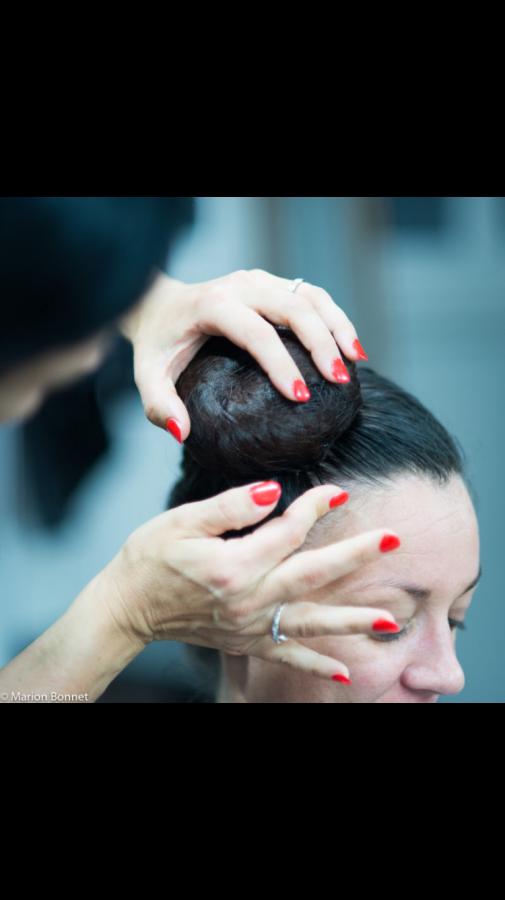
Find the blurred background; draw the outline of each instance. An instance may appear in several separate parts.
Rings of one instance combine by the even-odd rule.
[[[326,289],[353,321],[371,366],[417,396],[460,441],[466,454],[480,524],[483,576],[467,616],[467,632],[458,633],[458,655],[467,679],[463,692],[438,702],[504,702],[505,672],[502,649],[505,636],[505,607],[498,578],[503,542],[501,517],[504,497],[501,458],[505,440],[502,391],[505,380],[505,197],[344,198],[324,197],[224,197],[196,199],[196,224],[181,237],[172,254],[169,274],[186,281],[203,281],[243,268],[262,268],[288,278],[301,277]],[[66,398],[52,400],[42,419],[24,426],[0,428],[0,667],[6,663],[61,615],[85,584],[112,558],[131,531],[164,509],[170,486],[177,479],[181,449],[170,436],[147,424],[131,376],[130,348],[119,340],[113,354],[95,379],[79,385],[89,428],[67,415],[57,443],[47,442],[45,424]],[[213,702],[205,672],[198,670],[182,644],[154,643],[117,678],[99,702]],[[79,454],[85,434],[92,461],[81,478]],[[61,445],[74,469],[64,472]],[[42,477],[52,467],[53,477]]]

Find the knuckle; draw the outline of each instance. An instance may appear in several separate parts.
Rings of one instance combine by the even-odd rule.
[[[253,604],[249,599],[232,605],[225,605],[221,613],[221,618],[234,628],[235,630],[239,630],[247,624],[253,608]]]
[[[287,545],[291,551],[297,550],[304,542],[306,535],[305,530],[301,526],[297,525],[290,528],[287,534],[286,541]]]
[[[316,297],[319,301],[326,304],[330,302],[334,304],[333,298],[331,296],[324,288],[317,286],[313,286],[313,290]]]
[[[242,623],[242,615],[239,607],[227,605],[223,609],[221,613],[221,619],[234,627],[239,627]]]
[[[312,568],[312,567],[302,573],[300,580],[303,587],[307,589],[307,591],[315,590],[319,587],[321,583],[322,573],[320,569]]]
[[[148,420],[153,424],[157,424],[159,417],[155,405],[152,403],[147,403],[144,407],[145,415]]]
[[[230,503],[228,499],[221,496],[217,501],[217,510],[220,517],[228,528],[225,530],[235,530],[237,525],[237,520],[234,507]]]
[[[244,625],[248,620],[253,610],[253,605],[252,600],[248,599],[242,601],[234,606],[234,619],[235,623],[239,626]]]
[[[215,566],[215,570],[210,579],[212,587],[218,590],[227,596],[239,595],[245,589],[246,580],[243,572],[235,564],[231,564],[228,560],[226,564],[220,567]]]
[[[237,286],[242,286],[249,281],[249,273],[244,269],[238,269],[220,279],[221,291],[225,291],[227,294],[234,292],[237,288]]]
[[[318,630],[315,623],[309,619],[305,619],[300,622],[297,629],[297,633],[298,637],[302,638],[310,638],[318,635]]]

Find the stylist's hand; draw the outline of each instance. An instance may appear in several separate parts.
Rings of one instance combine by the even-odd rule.
[[[322,288],[303,282],[294,293],[289,291],[293,281],[257,270],[239,271],[204,283],[186,284],[160,273],[150,289],[135,309],[121,322],[121,331],[133,342],[135,378],[148,420],[170,431],[180,442],[186,440],[190,431],[189,415],[175,388],[177,379],[210,335],[222,335],[254,357],[283,396],[295,402],[305,402],[310,396],[299,370],[271,323],[289,327],[310,352],[315,365],[326,379],[335,383],[348,381],[349,377],[340,350],[352,361],[368,358],[358,341],[355,328],[343,311]]]
[[[296,600],[302,594],[336,581],[335,601],[338,605],[338,579],[379,556],[381,539],[393,533],[385,529],[373,530],[323,548],[297,553],[315,522],[326,514],[339,515],[329,501],[345,494],[333,485],[313,487],[291,504],[283,515],[268,521],[245,537],[223,539],[218,535],[257,523],[275,508],[281,492],[277,482],[265,482],[231,489],[207,500],[182,505],[153,519],[134,532],[103,573],[108,585],[104,593],[110,614],[122,633],[141,646],[153,640],[175,640],[213,648],[235,655],[248,655],[287,665],[326,679],[347,680],[350,673],[344,663],[310,649],[295,639],[327,635],[374,634],[373,624],[379,619],[395,624],[393,615],[384,609],[331,605]],[[272,638],[271,627],[277,605],[285,603],[279,629],[289,640],[276,644]],[[389,550],[399,544],[389,541]]]

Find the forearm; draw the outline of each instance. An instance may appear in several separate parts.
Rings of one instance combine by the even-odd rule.
[[[138,336],[139,328],[146,315],[146,311],[153,303],[155,305],[167,300],[170,296],[172,287],[180,286],[181,282],[172,278],[160,270],[156,270],[152,278],[150,285],[144,294],[132,310],[125,315],[119,320],[118,327],[121,334],[133,344]]]
[[[115,589],[103,571],[89,583],[63,616],[10,663],[0,671],[0,700],[4,702],[37,701],[57,702],[62,699],[78,702],[93,702],[102,694],[111,682],[144,648],[145,643],[120,629],[110,612],[108,592]],[[64,698],[60,695],[78,695]]]

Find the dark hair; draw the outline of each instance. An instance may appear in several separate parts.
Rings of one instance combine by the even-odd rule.
[[[271,516],[280,515],[295,499],[312,486],[327,482],[340,484],[363,483],[379,486],[403,471],[423,475],[442,485],[455,473],[464,477],[464,452],[432,414],[411,394],[370,368],[345,360],[351,379],[348,384],[334,384],[326,380],[315,367],[309,353],[292,332],[279,326],[276,330],[301,372],[311,392],[311,400],[306,403],[291,402],[281,395],[255,360],[246,352],[223,338],[213,337],[206,342],[178,379],[177,390],[188,410],[191,420],[191,432],[184,445],[181,478],[174,486],[169,497],[169,508],[212,496],[231,487],[262,479],[277,479],[284,487],[281,499]]]
[[[311,392],[311,401],[302,404],[288,401],[274,387],[263,370],[249,354],[223,338],[213,337],[206,342],[179,378],[176,388],[191,417],[191,432],[183,449],[182,476],[170,493],[168,508],[209,497],[235,486],[265,479],[276,479],[283,487],[281,499],[273,512],[259,524],[279,515],[302,493],[319,483],[334,483],[344,488],[358,484],[383,485],[399,474],[409,472],[427,477],[441,486],[454,474],[460,475],[472,493],[468,479],[464,475],[464,454],[461,447],[438,421],[414,396],[370,368],[345,360],[351,379],[348,384],[334,384],[326,380],[314,365],[308,352],[291,330],[278,326],[276,330],[299,368]],[[191,652],[201,660],[211,660],[210,678],[216,678],[216,652],[191,647]],[[228,532],[224,537],[245,535],[259,526],[253,526],[238,532]]]
[[[2,299],[2,327],[0,333],[0,369],[6,369],[40,352],[87,338],[128,310],[142,295],[156,266],[162,268],[166,265],[169,245],[177,229],[191,222],[193,214],[192,198],[126,197],[49,197],[45,198],[9,198],[0,200],[0,292]]]

